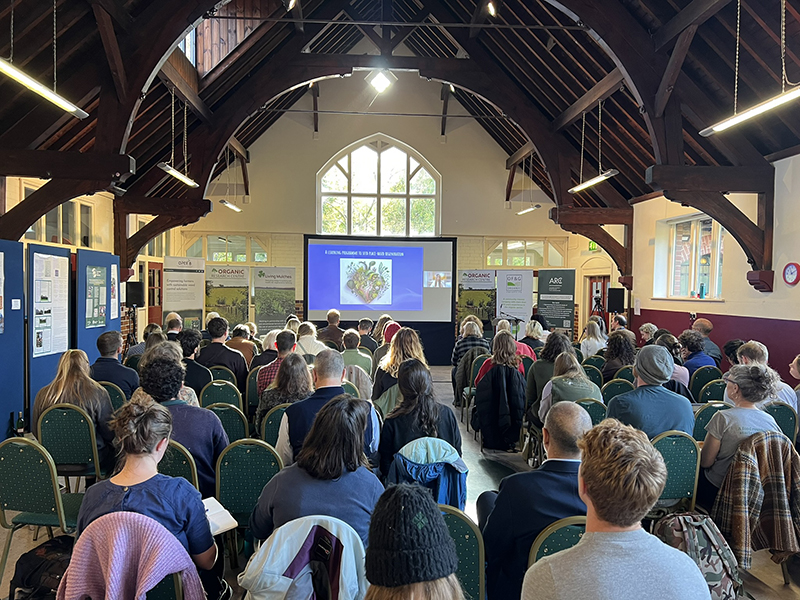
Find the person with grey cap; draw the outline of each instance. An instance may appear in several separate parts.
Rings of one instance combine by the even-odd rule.
[[[365,570],[367,579],[371,585],[364,600],[464,600],[464,594],[455,573],[458,566],[458,559],[454,541],[450,535],[441,513],[428,489],[415,485],[400,484],[389,488],[382,494],[374,508],[369,528],[369,545],[366,552]]]
[[[634,367],[637,389],[617,396],[608,403],[607,418],[615,418],[622,422],[645,432],[650,439],[666,431],[677,430],[692,435],[694,423],[694,416],[691,404],[688,399],[661,386],[672,377],[674,361],[668,350],[660,345],[650,345],[641,349],[637,355]]]

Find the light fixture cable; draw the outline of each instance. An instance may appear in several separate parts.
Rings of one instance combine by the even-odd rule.
[[[602,112],[604,101],[599,99],[598,104],[598,174],[603,174],[602,163]]]
[[[184,170],[184,174],[189,178],[189,168],[188,145],[188,131],[187,114],[188,116],[187,107],[187,103],[183,102],[184,111],[183,118],[184,129],[183,134],[183,148]]]
[[[737,11],[736,34],[735,61],[734,101],[734,105],[733,109],[734,115],[738,114],[738,92],[739,72],[740,56],[741,6],[741,0],[737,0]]]
[[[14,32],[15,0],[10,0],[10,44],[9,63],[13,63],[14,55]]]
[[[585,144],[586,115],[585,110],[582,114],[581,144],[580,158],[579,179],[579,184],[583,183],[584,154]]]
[[[175,95],[174,86],[170,88],[171,96],[171,146],[170,165],[174,167],[175,163],[175,111],[174,107],[175,101]]]

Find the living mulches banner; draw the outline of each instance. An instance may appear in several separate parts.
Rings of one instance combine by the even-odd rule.
[[[244,323],[249,320],[249,267],[232,265],[211,266],[206,272],[205,293],[205,312],[215,311],[228,320],[231,330],[237,324]]]
[[[474,315],[483,321],[485,327],[494,318],[497,293],[494,270],[468,270],[459,272],[457,311],[457,317],[459,322],[468,315]]]
[[[185,329],[203,329],[203,308],[205,296],[205,260],[198,258],[172,257],[165,257],[163,280],[164,289],[163,304],[163,313],[165,317],[170,312],[180,313]]]
[[[538,277],[538,313],[544,316],[552,326],[567,331],[568,338],[572,339],[574,319],[575,269],[540,269]]]
[[[263,334],[272,329],[283,329],[287,315],[295,314],[295,267],[253,267],[253,282],[255,298],[255,321],[259,332]]]

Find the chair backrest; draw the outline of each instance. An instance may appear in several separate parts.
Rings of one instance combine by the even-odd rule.
[[[132,355],[134,356],[129,356],[124,360],[123,365],[138,371],[138,366],[142,355]]]
[[[635,382],[635,379],[633,371],[633,365],[627,365],[620,368],[615,374],[614,379],[623,379],[633,383]]]
[[[216,466],[216,495],[218,500],[234,517],[240,523],[246,523],[257,503],[258,498],[265,485],[283,468],[281,458],[272,446],[260,440],[244,439],[232,443],[220,454]]]
[[[188,481],[197,489],[199,489],[199,480],[195,461],[189,450],[179,443],[174,440],[169,440],[167,449],[162,459],[158,464],[158,472],[171,477],[182,477]]]
[[[456,575],[459,580],[467,598],[480,599],[485,598],[485,555],[484,544],[481,532],[477,525],[462,511],[448,505],[439,504],[439,508],[442,513],[450,535],[455,542],[458,564]]]
[[[360,397],[359,396],[359,390],[354,384],[347,380],[343,380],[342,385],[344,389],[345,393],[349,394],[356,398]]]
[[[334,342],[330,340],[322,340],[322,343],[329,348],[336,350],[340,350],[339,346]]]
[[[146,600],[183,600],[184,596],[181,576],[179,572],[167,576],[152,589],[146,593]]]
[[[281,420],[286,409],[291,403],[286,403],[274,407],[266,413],[261,422],[261,439],[268,444],[274,447],[277,443]]]
[[[529,567],[541,558],[572,547],[578,543],[585,531],[586,516],[574,516],[558,520],[547,527],[537,536],[532,545],[528,563]]]
[[[368,355],[371,358],[373,358],[373,352],[368,347],[364,346],[358,346],[357,349],[361,352]]]
[[[261,367],[255,367],[248,374],[246,385],[246,405],[249,407],[257,407],[259,403],[259,398],[257,386],[257,381],[258,373]]]
[[[315,362],[316,356],[312,354],[303,354],[303,357],[307,365],[313,365]]]
[[[533,365],[534,363],[534,359],[526,355],[522,355],[521,357],[524,369],[525,375],[526,379],[527,378],[528,372]]]
[[[62,403],[53,405],[44,411],[39,418],[38,429],[39,433],[38,438],[42,445],[49,453],[55,465],[86,465],[90,470],[93,465],[95,475],[100,476],[99,462],[94,423],[87,413],[81,408],[72,404]]]
[[[380,397],[373,402],[373,406],[380,409],[380,415],[389,415],[402,400],[402,396],[400,393],[398,384],[394,384],[380,395]]]
[[[700,403],[717,402],[722,402],[724,399],[726,384],[722,379],[718,379],[706,383],[701,390],[700,396],[695,396],[696,402]]]
[[[539,358],[543,348],[544,347],[540,346],[533,349],[533,352],[537,359]]]
[[[674,505],[681,501],[688,501],[688,511],[694,511],[700,462],[700,450],[695,439],[680,431],[672,430],[658,435],[652,441],[653,446],[661,453],[667,468],[667,481],[659,500],[668,505]]]
[[[222,366],[211,366],[210,369],[213,379],[216,380],[227,381],[235,385],[237,384],[237,380],[235,375],[229,368]]]
[[[691,376],[689,388],[692,394],[696,398],[698,398],[704,386],[708,383],[715,380],[722,379],[722,373],[719,368],[712,366],[704,366],[697,369]]]
[[[583,363],[584,357],[579,345],[577,347],[573,346],[574,348],[575,354],[577,359],[579,363]]]
[[[578,400],[577,403],[585,409],[589,413],[593,426],[598,424],[605,419],[607,410],[605,405],[601,402],[595,399],[589,398]]]
[[[607,406],[611,399],[618,395],[635,389],[632,382],[624,379],[612,379],[602,387],[601,391],[605,403]]]
[[[241,395],[235,384],[222,380],[214,380],[205,385],[201,391],[199,402],[202,407],[208,407],[216,403],[222,403],[231,404],[243,411]]]
[[[98,383],[105,389],[109,396],[112,406],[115,411],[121,407],[127,401],[124,393],[117,385],[111,382],[103,381],[98,381]]]
[[[233,405],[224,403],[216,403],[206,407],[215,413],[220,420],[229,440],[231,443],[238,440],[247,438],[249,435],[249,428],[247,419],[243,412]]]
[[[798,427],[798,416],[792,406],[782,402],[775,402],[766,406],[764,410],[773,417],[782,431],[791,441],[794,445],[796,440]]]
[[[591,381],[601,389],[603,385],[603,378],[601,370],[597,367],[593,365],[587,364],[584,360],[583,367],[584,371]]]
[[[7,520],[5,511],[26,512],[41,515],[56,515],[62,530],[67,531],[67,527],[62,499],[59,489],[55,463],[44,447],[36,441],[25,438],[10,438],[0,443],[0,525],[9,530],[11,526]]]
[[[605,364],[605,359],[601,356],[597,354],[585,358],[581,363],[585,366],[590,365],[599,369],[600,371]]]
[[[725,410],[731,408],[731,406],[722,402],[710,402],[695,413],[695,420],[693,430],[693,438],[699,442],[704,441],[707,433],[705,428],[715,413],[721,410]]]
[[[481,354],[474,359],[471,366],[470,377],[470,387],[474,387],[476,378],[482,366],[486,360],[490,358],[490,354]]]

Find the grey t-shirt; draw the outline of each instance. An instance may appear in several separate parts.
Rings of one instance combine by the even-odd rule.
[[[720,448],[714,464],[704,471],[708,481],[717,487],[721,486],[734,455],[740,443],[753,434],[765,431],[771,431],[782,432],[771,415],[761,410],[735,407],[730,409],[716,412],[706,427],[706,431],[720,441]]]
[[[586,598],[597,600],[633,599],[638,600],[710,600],[709,588],[700,570],[689,556],[665,544],[642,529],[628,532],[585,533],[579,543],[574,547],[538,561],[526,572],[523,585],[522,600],[572,600]]]

